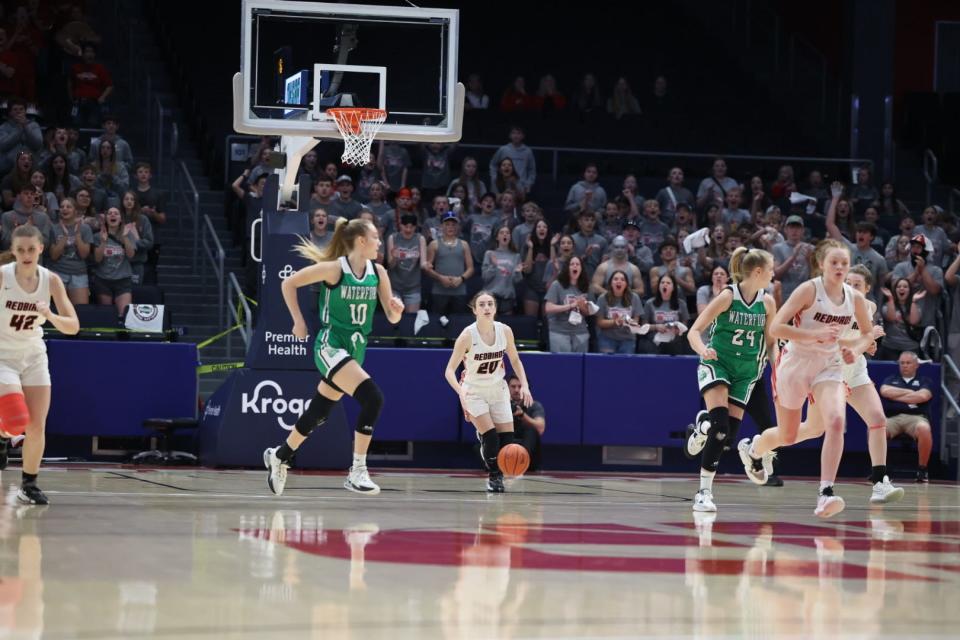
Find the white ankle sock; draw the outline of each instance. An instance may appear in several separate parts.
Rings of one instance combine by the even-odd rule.
[[[700,490],[708,489],[712,491],[712,483],[717,472],[712,472],[701,468],[700,473]]]
[[[834,483],[833,481],[820,481],[819,489],[820,493],[822,493],[824,489],[829,487],[833,487]]]
[[[353,466],[354,468],[358,467],[362,467],[366,466],[366,454],[359,454],[353,453]]]

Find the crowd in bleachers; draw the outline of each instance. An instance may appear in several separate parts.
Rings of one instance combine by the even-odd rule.
[[[158,255],[153,226],[165,222],[165,195],[153,186],[151,165],[136,161],[131,145],[119,134],[120,120],[110,109],[114,86],[110,70],[96,58],[101,37],[90,25],[79,4],[30,1],[10,9],[7,3],[0,3],[0,104],[6,115],[0,126],[0,195],[3,201],[0,250],[9,248],[12,231],[22,223],[37,226],[45,237],[44,265],[61,275],[72,303],[115,305],[119,314],[132,299],[133,287],[157,282],[152,267]]]
[[[501,315],[523,314],[544,320],[551,351],[682,354],[691,352],[683,335],[695,316],[729,282],[729,257],[739,245],[764,249],[774,253],[776,278],[769,291],[781,305],[797,285],[811,276],[810,258],[817,241],[830,237],[846,241],[854,264],[866,264],[875,279],[871,297],[877,304],[877,321],[887,329],[879,357],[894,359],[905,349],[936,356],[940,336],[960,320],[960,314],[949,312],[957,300],[958,230],[954,216],[936,205],[911,213],[890,182],[877,183],[869,167],[854,168],[849,184],[825,183],[820,169],[798,178],[790,165],[782,165],[769,183],[760,175],[730,176],[723,158],[717,158],[698,184],[687,186],[682,168],[672,167],[655,193],[640,194],[636,176],[601,177],[596,163],[585,164],[581,179],[569,187],[562,209],[546,211],[536,202],[549,189],[538,183],[534,152],[524,143],[523,129],[513,128],[508,143],[496,150],[486,167],[468,155],[455,166],[453,145],[404,146],[394,143],[375,145],[369,164],[357,170],[320,162],[311,151],[300,170],[311,183],[312,239],[321,247],[329,241],[336,218],[366,216],[377,225],[384,240],[382,260],[409,313],[424,309],[436,316],[466,312],[466,299],[482,287],[495,293]],[[267,172],[271,141],[265,140],[251,168],[234,183],[235,192],[248,202],[248,221],[260,213],[258,176]],[[629,325],[649,325],[639,336]]]

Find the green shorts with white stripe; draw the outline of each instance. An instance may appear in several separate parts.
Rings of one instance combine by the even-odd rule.
[[[314,347],[314,363],[324,379],[332,381],[333,377],[339,369],[352,359],[362,366],[365,356],[367,341],[361,332],[340,332],[329,328],[324,330],[317,336]]]
[[[698,381],[701,394],[709,389],[722,384],[728,387],[728,397],[730,402],[744,408],[748,402],[754,386],[761,378],[762,370],[755,363],[746,361],[736,361],[732,364],[717,360],[701,361],[698,367]]]

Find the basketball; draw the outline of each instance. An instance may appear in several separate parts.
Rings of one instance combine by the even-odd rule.
[[[530,463],[529,453],[521,444],[511,443],[500,449],[497,458],[499,468],[506,476],[521,476],[527,469]]]

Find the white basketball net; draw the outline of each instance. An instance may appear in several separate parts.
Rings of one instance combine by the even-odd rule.
[[[335,108],[325,111],[334,119],[343,138],[345,146],[341,159],[346,164],[360,166],[369,163],[372,141],[386,119],[387,114],[386,110],[366,108]]]

